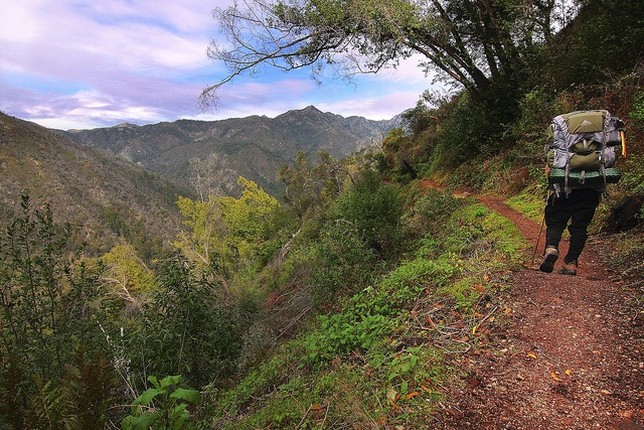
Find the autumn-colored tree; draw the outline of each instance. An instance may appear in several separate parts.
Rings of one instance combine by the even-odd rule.
[[[107,253],[101,257],[101,261],[106,266],[102,278],[105,282],[112,286],[112,292],[128,303],[138,305],[140,298],[144,293],[148,293],[154,288],[155,282],[153,273],[139,257],[133,246],[127,243],[123,243],[114,247]]]
[[[273,214],[279,206],[277,200],[268,194],[255,183],[240,176],[238,183],[242,189],[240,198],[209,195],[208,201],[196,201],[182,196],[177,202],[187,229],[180,234],[175,244],[188,258],[209,268],[223,280],[230,277],[237,269],[252,262],[261,244],[266,240]]]

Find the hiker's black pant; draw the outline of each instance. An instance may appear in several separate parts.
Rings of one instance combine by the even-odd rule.
[[[600,200],[600,191],[593,189],[573,189],[567,197],[564,193],[558,199],[554,194],[549,197],[545,210],[546,234],[546,246],[553,246],[557,249],[563,233],[567,225],[570,235],[570,243],[569,250],[564,259],[565,264],[578,260],[588,238],[587,229],[593,217]]]

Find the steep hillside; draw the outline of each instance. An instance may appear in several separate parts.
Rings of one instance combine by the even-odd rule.
[[[276,178],[277,169],[292,159],[297,152],[313,154],[323,150],[337,156],[344,156],[381,139],[386,131],[401,123],[395,118],[389,121],[373,121],[358,117],[345,118],[331,113],[324,113],[312,106],[300,110],[290,111],[273,119],[263,116],[255,116],[208,122],[204,121],[180,120],[175,122],[141,126],[122,124],[114,127],[89,130],[71,130],[65,134],[77,142],[106,150],[125,159],[142,165],[182,185],[195,188],[204,187],[209,190],[229,192],[233,189],[239,174],[252,180],[273,194],[279,193],[280,187]]]
[[[81,227],[81,233],[94,249],[106,249],[120,236],[139,237],[140,245],[172,240],[180,224],[179,215],[175,203],[181,190],[153,174],[124,160],[78,144],[35,124],[0,114],[0,211],[4,216],[17,207],[23,190],[28,190],[33,202],[37,205],[49,202],[58,220],[70,222]]]

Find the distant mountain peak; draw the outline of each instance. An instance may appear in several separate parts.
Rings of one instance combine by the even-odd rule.
[[[320,110],[313,105],[308,105],[308,106],[300,110],[305,111],[321,112]]]
[[[127,128],[134,128],[139,127],[135,124],[134,124],[126,122],[123,122],[115,126],[112,127],[115,128],[122,129]]]
[[[309,105],[304,108],[300,109],[293,109],[286,112],[277,116],[277,118],[284,117],[304,115],[308,115],[312,114],[317,115],[324,114],[322,111],[313,105]]]

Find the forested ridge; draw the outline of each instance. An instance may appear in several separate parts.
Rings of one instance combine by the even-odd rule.
[[[581,1],[574,17],[561,23],[562,30],[538,20],[515,1],[429,2],[436,16],[414,9],[411,2],[302,2],[311,7],[298,10],[295,3],[263,4],[270,30],[283,29],[291,36],[307,34],[306,44],[279,58],[289,67],[305,66],[349,46],[355,47],[376,71],[391,59],[421,49],[457,89],[448,96],[428,92],[403,117],[403,126],[390,131],[376,148],[339,159],[325,152],[313,157],[300,152],[277,172],[285,193],[274,197],[247,178],[239,177],[236,195],[183,193],[152,176],[146,179],[175,200],[183,228],[168,240],[151,242],[133,233],[137,226],[112,227],[108,246],[88,249],[76,226],[59,222],[45,195],[15,195],[15,205],[1,205],[0,264],[0,429],[414,429],[428,428],[446,409],[450,387],[461,371],[453,357],[475,360],[478,349],[487,344],[512,310],[500,299],[512,288],[508,275],[521,269],[533,251],[514,224],[475,198],[489,192],[539,222],[546,188],[543,166],[544,131],[553,115],[580,109],[606,109],[625,121],[629,156],[617,162],[624,176],[603,201],[591,228],[613,246],[607,265],[640,304],[644,268],[641,208],[627,226],[614,224],[613,209],[630,196],[642,198],[644,173],[643,8],[640,1]],[[211,55],[236,63],[230,78],[269,59],[260,57],[245,65],[243,52],[212,47]],[[243,10],[218,11],[221,20],[235,34]],[[112,206],[103,222],[122,220],[121,209]],[[534,1],[526,4],[545,9],[559,3]],[[8,173],[9,158],[0,167]]]
[[[303,109],[291,110],[274,118],[256,115],[243,118],[234,118],[216,121],[200,121],[184,120],[139,126],[123,124],[113,127],[84,130],[74,130],[62,133],[74,141],[93,148],[99,148],[144,167],[175,183],[194,190],[199,194],[234,194],[238,189],[236,182],[239,175],[255,182],[268,192],[277,196],[283,191],[283,183],[276,178],[275,171],[298,151],[313,155],[320,151],[327,152],[336,157],[343,157],[380,140],[387,131],[401,124],[399,120],[374,121],[359,117],[344,117],[327,112],[323,113],[312,105]]]

